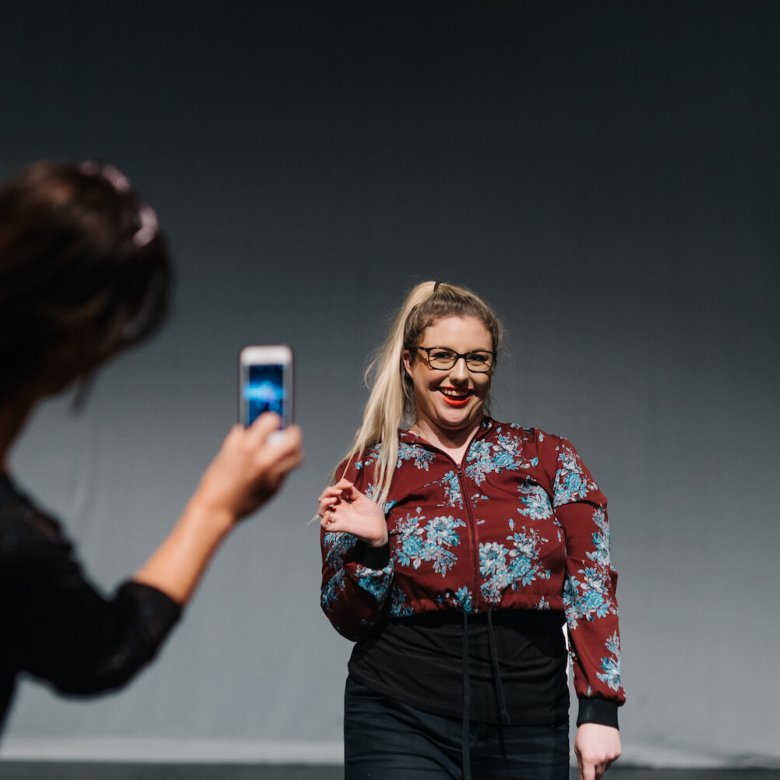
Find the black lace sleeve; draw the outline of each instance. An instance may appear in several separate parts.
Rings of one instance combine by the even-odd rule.
[[[182,608],[165,594],[151,587],[130,581],[125,583],[110,597],[103,596],[86,577],[71,545],[62,533],[58,523],[38,510],[19,494],[9,492],[8,485],[0,494],[0,620],[3,624],[3,666],[28,673],[50,683],[62,692],[72,694],[94,694],[122,686],[156,655],[158,649],[180,616]]]

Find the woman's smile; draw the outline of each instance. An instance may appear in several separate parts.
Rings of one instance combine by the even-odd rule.
[[[446,387],[442,387],[438,389],[447,404],[453,407],[459,408],[465,406],[473,394],[473,392],[469,390],[458,389]]]

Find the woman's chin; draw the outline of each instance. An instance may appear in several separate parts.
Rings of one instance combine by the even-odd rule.
[[[438,409],[438,423],[444,430],[457,431],[472,428],[480,423],[482,419],[482,405],[470,405],[463,408],[442,408]]]

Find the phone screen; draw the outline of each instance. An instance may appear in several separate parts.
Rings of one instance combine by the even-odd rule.
[[[243,389],[243,396],[246,407],[246,424],[250,426],[258,416],[267,411],[275,412],[281,416],[285,424],[287,423],[286,405],[287,401],[284,372],[286,367],[282,364],[250,364],[247,368],[245,385]]]

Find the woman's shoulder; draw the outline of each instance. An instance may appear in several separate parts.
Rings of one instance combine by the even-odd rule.
[[[527,426],[512,422],[503,422],[488,418],[487,422],[495,436],[512,436],[521,440],[526,443],[532,443],[538,446],[546,449],[551,448],[555,449],[560,447],[563,443],[569,441],[563,436],[548,432],[536,426]]]
[[[60,523],[46,512],[41,509],[6,477],[1,477],[0,482],[0,556],[4,562],[4,566],[10,566],[12,561],[21,566],[30,567],[34,561],[41,561],[45,564],[50,563],[52,558],[69,557],[73,547],[65,536]]]
[[[338,479],[351,473],[363,471],[377,462],[380,456],[382,448],[380,444],[375,444],[361,451],[353,451],[347,454],[338,464],[335,470],[335,477]]]
[[[533,470],[538,470],[551,479],[558,470],[561,460],[570,460],[578,457],[575,449],[566,437],[550,432],[538,427],[490,420],[492,429],[489,434],[493,441],[504,448],[522,455],[522,460]]]

